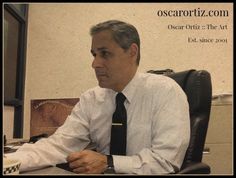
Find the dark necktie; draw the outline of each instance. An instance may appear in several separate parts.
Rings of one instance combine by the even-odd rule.
[[[112,122],[111,132],[110,149],[110,154],[113,155],[126,155],[126,142],[127,124],[127,115],[126,110],[124,104],[124,102],[126,98],[122,93],[118,93],[116,97],[116,109],[113,115]]]

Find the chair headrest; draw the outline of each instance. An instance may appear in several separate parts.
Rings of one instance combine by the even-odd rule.
[[[210,75],[207,71],[203,70],[198,70],[193,69],[189,70],[175,73],[168,75],[170,77],[176,81],[182,88],[186,94],[187,96],[190,107],[190,115],[194,115],[196,113],[201,114],[200,111],[207,112],[208,112],[211,105],[212,88],[211,83],[211,79]]]

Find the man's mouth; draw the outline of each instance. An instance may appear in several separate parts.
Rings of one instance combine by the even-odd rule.
[[[107,79],[108,75],[106,73],[102,73],[98,72],[100,73],[96,72],[96,77],[98,78],[102,78],[106,77]]]
[[[107,78],[107,74],[104,72],[99,72],[95,71],[97,77],[105,77],[106,76]]]

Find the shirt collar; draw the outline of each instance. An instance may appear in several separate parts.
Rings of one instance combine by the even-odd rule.
[[[128,102],[131,103],[133,96],[134,98],[135,90],[137,89],[138,79],[139,74],[137,71],[136,73],[132,79],[131,80],[126,86],[123,90],[122,93],[125,95]]]

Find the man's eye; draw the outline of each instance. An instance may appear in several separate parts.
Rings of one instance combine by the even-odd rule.
[[[102,51],[101,54],[101,56],[105,58],[109,56],[109,52],[105,51]]]

